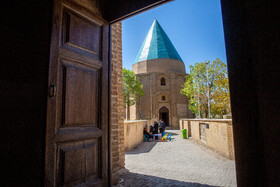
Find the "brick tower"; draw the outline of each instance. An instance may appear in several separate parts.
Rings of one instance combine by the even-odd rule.
[[[139,51],[132,68],[133,72],[139,77],[140,81],[143,85],[145,95],[141,97],[135,106],[131,107],[131,119],[149,119],[155,121],[162,119],[168,125],[175,128],[179,128],[179,118],[185,118],[194,116],[188,108],[188,99],[184,95],[180,94],[180,90],[185,81],[186,72],[185,71],[185,66],[181,58],[169,38],[160,25],[155,19]]]

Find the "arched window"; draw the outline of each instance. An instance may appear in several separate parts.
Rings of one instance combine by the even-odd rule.
[[[162,101],[165,101],[166,100],[165,96],[162,96]]]
[[[165,86],[166,84],[166,79],[165,78],[161,78],[161,86]]]

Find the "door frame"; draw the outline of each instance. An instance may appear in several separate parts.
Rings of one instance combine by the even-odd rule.
[[[163,106],[159,109],[159,119],[162,119],[163,121],[162,117],[162,113],[166,113],[167,118],[168,120],[168,124],[165,120],[166,125],[169,126],[170,126],[170,110],[167,108],[169,107]],[[160,112],[161,109],[164,109],[165,108],[169,111],[167,112]]]

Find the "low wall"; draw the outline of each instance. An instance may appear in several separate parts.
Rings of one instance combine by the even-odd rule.
[[[207,147],[208,148],[213,150],[221,155],[233,160],[234,158],[234,144],[233,139],[232,120],[230,119],[180,119],[180,129],[187,129],[188,131],[189,136],[191,136],[193,140]]]
[[[143,143],[144,139],[143,130],[146,125],[148,131],[149,131],[149,127],[151,124],[150,120],[127,120],[129,121],[124,121],[124,141],[125,151],[127,151],[137,146],[142,143]]]
[[[190,120],[186,119],[179,119],[179,126],[180,130],[185,129],[187,129],[188,137],[192,136],[191,135],[191,131]]]

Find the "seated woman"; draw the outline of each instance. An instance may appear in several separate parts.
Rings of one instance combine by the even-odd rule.
[[[150,126],[150,133],[153,133],[154,129],[154,128],[151,124]]]
[[[155,120],[154,122],[154,129],[153,134],[158,134],[158,124]]]
[[[157,122],[155,120],[154,122],[154,130],[152,132],[153,136],[155,134],[159,134],[159,130],[158,132],[159,129],[159,126]],[[157,139],[158,139],[158,137],[154,137]]]

